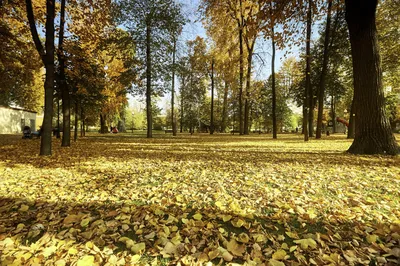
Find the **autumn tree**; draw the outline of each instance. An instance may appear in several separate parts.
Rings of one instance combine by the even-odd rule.
[[[355,154],[398,154],[400,149],[391,130],[390,125],[385,113],[383,88],[382,83],[382,72],[380,60],[379,46],[377,39],[376,18],[377,0],[346,0],[346,19],[349,30],[353,64],[354,86],[354,106],[356,118],[356,129],[354,141],[348,151]]]
[[[170,44],[167,40],[171,33],[171,29],[177,29],[184,21],[181,11],[181,6],[172,0],[148,0],[144,1],[134,0],[121,0],[117,2],[119,13],[118,21],[127,28],[134,37],[137,47],[139,56],[145,64],[145,68],[140,70],[143,74],[143,78],[145,81],[145,87],[147,118],[147,137],[152,138],[152,95],[161,95],[165,89],[163,82],[166,76],[166,71],[165,66],[168,59],[168,54],[167,50]],[[142,88],[143,84],[139,82],[138,87]]]
[[[25,5],[21,2],[16,3],[7,0],[0,8],[0,13],[2,17],[0,21],[0,80],[0,104],[5,106],[16,105],[32,110],[40,112],[43,105],[43,76],[42,63],[40,58],[33,43],[29,27],[27,24],[27,18]]]
[[[55,75],[54,54],[55,50],[54,41],[54,32],[55,2],[51,0],[46,0],[46,16],[45,31],[46,29],[45,38],[45,46],[43,46],[38,33],[32,4],[32,0],[26,0],[26,5],[27,15],[32,36],[36,48],[41,58],[46,70],[46,76],[44,86],[45,98],[43,127],[40,150],[40,155],[51,155],[51,142],[53,106],[53,96]]]

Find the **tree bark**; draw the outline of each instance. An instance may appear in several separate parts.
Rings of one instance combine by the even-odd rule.
[[[272,38],[272,56],[271,67],[272,95],[272,119],[273,135],[273,139],[277,139],[277,125],[276,106],[276,89],[275,70],[275,61],[276,51],[274,35],[274,26],[272,22],[271,32],[272,32],[271,40]],[[271,4],[271,8],[272,10],[272,6]]]
[[[54,44],[54,35],[55,31],[54,27],[55,9],[55,2],[51,0],[46,0],[46,21],[45,26],[46,32],[45,36],[46,40],[44,49],[38,34],[35,22],[31,0],[26,0],[26,5],[27,15],[31,32],[35,46],[44,64],[46,71],[45,84],[44,82],[45,97],[44,118],[41,133],[40,155],[51,155],[52,151],[52,128],[53,106],[53,97],[55,73],[54,58],[55,47]]]
[[[349,122],[348,130],[347,139],[354,139],[355,131],[355,124],[354,101],[354,97],[351,106]]]
[[[243,65],[243,30],[240,24],[239,22],[239,47],[240,51],[239,56],[239,66],[240,70],[239,77],[239,113],[238,111],[239,119],[239,132],[241,136],[244,132],[243,129],[244,124],[243,117],[243,77],[244,75],[243,70],[244,72]]]
[[[183,92],[185,87],[185,79],[183,75],[182,78],[182,82],[180,94],[181,98],[181,110],[180,127],[180,133],[183,133],[183,120],[184,114],[183,116],[184,112],[184,96]]]
[[[332,123],[332,133],[336,133],[337,129],[336,131],[336,106],[335,97],[333,94],[331,97],[331,107]]]
[[[152,94],[151,83],[152,68],[151,59],[151,28],[149,24],[148,24],[146,28],[146,103],[147,125],[147,138],[152,138],[152,113],[151,92]]]
[[[210,134],[212,135],[214,132],[214,59],[212,59],[211,66],[211,105],[210,122]]]
[[[244,126],[243,124],[244,129],[243,134],[248,135],[249,133],[249,123],[250,103],[250,96],[251,78],[252,58],[253,54],[253,50],[255,39],[250,45],[249,42],[247,39],[246,43],[248,51],[248,62],[246,80],[246,89],[244,117]]]
[[[177,132],[176,122],[174,108],[175,87],[175,66],[176,48],[176,39],[174,36],[173,43],[173,56],[172,75],[172,80],[171,99],[171,123],[173,132],[173,136],[176,136]]]
[[[324,99],[326,80],[326,75],[328,67],[329,57],[329,43],[331,27],[331,16],[332,4],[332,0],[328,0],[328,8],[326,24],[324,44],[323,60],[323,64],[319,83],[318,98],[318,115],[317,120],[316,139],[320,139],[322,135],[322,123],[323,113]]]
[[[228,84],[225,80],[224,94],[223,103],[222,115],[221,128],[221,133],[225,132],[226,126],[227,111],[228,107]]]
[[[75,117],[74,134],[74,142],[76,142],[78,137],[78,128],[79,114],[78,116],[79,112],[79,106],[77,98],[75,101]]]
[[[62,95],[62,101],[63,123],[63,130],[62,143],[62,147],[66,147],[70,146],[70,115],[71,117],[70,110],[70,98],[69,89],[66,83],[65,72],[65,62],[63,44],[64,36],[65,14],[65,10],[66,0],[61,0],[60,23],[59,36],[59,40],[57,52],[57,55],[59,63],[59,85]]]
[[[311,112],[312,103],[311,90],[311,55],[310,50],[311,36],[312,14],[312,1],[310,0],[308,2],[307,18],[307,22],[306,45],[306,77],[305,94],[304,105],[305,107],[303,113],[303,121],[304,137],[304,141],[308,141],[309,139],[308,124],[308,112]]]
[[[384,97],[382,81],[382,75],[380,55],[377,39],[376,20],[375,22],[376,14],[377,0],[346,0],[346,19],[349,29],[353,66],[354,88],[354,104],[356,124],[355,138],[348,152],[355,154],[387,154],[394,155],[400,153],[400,149],[391,130],[389,122],[385,114]]]

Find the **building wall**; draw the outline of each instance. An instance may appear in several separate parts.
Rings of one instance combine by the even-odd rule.
[[[21,133],[24,126],[30,126],[32,131],[36,131],[37,127],[36,120],[36,113],[34,112],[28,111],[21,109],[5,107],[0,106],[0,134],[10,134]]]

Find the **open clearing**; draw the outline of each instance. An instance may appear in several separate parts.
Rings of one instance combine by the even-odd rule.
[[[184,264],[207,263],[218,264],[233,263],[253,265],[313,265],[400,264],[400,158],[387,156],[356,156],[343,153],[352,143],[340,134],[323,140],[304,143],[301,135],[280,135],[278,140],[271,140],[269,135],[234,136],[228,135],[181,135],[177,137],[158,135],[152,140],[128,134],[104,135],[92,134],[72,144],[71,148],[61,148],[59,140],[53,140],[53,157],[38,157],[39,140],[22,140],[20,135],[0,135],[0,265],[81,265]]]

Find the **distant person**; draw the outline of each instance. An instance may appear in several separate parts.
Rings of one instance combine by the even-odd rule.
[[[23,130],[23,139],[32,138],[31,130],[29,126],[25,126]]]
[[[116,134],[117,132],[118,134],[118,130],[117,127],[113,127],[112,129],[112,133]]]
[[[296,132],[297,134],[299,130],[297,126],[295,130]]]

